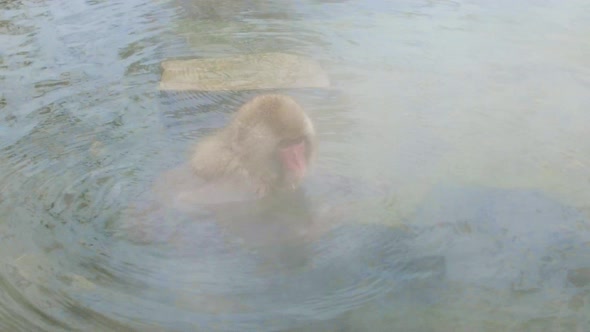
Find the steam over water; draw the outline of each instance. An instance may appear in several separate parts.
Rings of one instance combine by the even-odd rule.
[[[590,324],[590,159],[590,6],[584,1],[381,1],[175,0],[57,1],[0,1],[0,331],[392,331],[585,331]],[[154,214],[145,219],[154,241],[146,244],[131,241],[120,227],[131,204],[150,205],[146,195],[154,178],[185,160],[191,144],[226,123],[236,107],[262,91],[199,93],[165,93],[157,90],[164,59],[209,58],[280,51],[318,60],[331,78],[332,88],[273,91],[292,95],[305,107],[316,126],[320,146],[317,161],[301,192],[261,203],[265,220],[249,230],[254,238],[284,224],[294,224],[313,217],[341,224],[312,242],[258,245],[230,237],[206,210],[198,222],[181,214]],[[259,218],[245,213],[235,219]]]

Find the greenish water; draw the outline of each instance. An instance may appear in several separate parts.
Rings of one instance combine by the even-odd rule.
[[[586,128],[590,120],[590,6],[583,1],[362,1],[311,1],[53,1],[0,1],[0,329],[8,331],[216,330],[437,331],[585,331],[590,324],[590,209],[590,131]],[[317,126],[321,148],[308,192],[318,210],[350,199],[348,221],[413,229],[404,255],[388,247],[392,244],[371,231],[336,234],[318,246],[317,269],[281,278],[259,278],[245,257],[228,255],[200,262],[190,255],[174,255],[157,245],[137,246],[114,235],[122,210],[135,200],[160,173],[183,160],[189,144],[211,129],[223,125],[232,109],[255,92],[167,96],[157,92],[161,60],[190,57],[214,57],[261,52],[286,52],[318,59],[331,78],[334,91],[289,91],[305,105]],[[409,268],[391,272],[369,269],[354,253],[367,251],[365,243],[376,243],[374,251],[392,253],[394,263],[410,258]],[[349,184],[339,177],[380,188],[378,199],[347,198]],[[397,279],[415,269],[436,270],[433,278],[405,284]],[[444,258],[444,274],[428,264],[414,257]],[[190,235],[182,242],[190,247]]]

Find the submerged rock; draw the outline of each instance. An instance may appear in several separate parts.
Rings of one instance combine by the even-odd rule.
[[[163,72],[159,88],[163,90],[184,91],[225,91],[300,88],[327,88],[330,84],[328,77],[319,64],[310,58],[290,54],[278,53],[257,53],[230,57],[181,60],[169,60],[162,63]]]
[[[578,286],[584,284],[584,270],[590,262],[590,223],[581,211],[563,205],[540,192],[529,190],[504,190],[489,188],[446,186],[433,191],[417,211],[410,224],[421,229],[421,234],[415,241],[427,251],[434,250],[444,256],[447,262],[447,278],[471,286],[508,290],[519,293],[565,289],[567,279]]]

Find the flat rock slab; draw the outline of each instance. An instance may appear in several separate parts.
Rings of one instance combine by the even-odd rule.
[[[305,88],[328,88],[330,84],[328,77],[321,67],[318,62],[308,58],[295,55],[280,53],[261,53],[228,57],[184,60],[170,60],[162,62],[163,71],[159,89],[166,91],[226,91],[272,89]]]

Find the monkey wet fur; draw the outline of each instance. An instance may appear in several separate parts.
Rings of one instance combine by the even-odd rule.
[[[262,95],[254,98],[242,106],[236,113],[229,125],[197,144],[190,160],[190,165],[196,176],[208,181],[232,181],[236,186],[247,187],[262,196],[277,190],[297,188],[305,175],[311,159],[315,152],[315,132],[311,121],[304,111],[292,98],[282,95]]]
[[[183,211],[191,210],[201,204],[218,204],[235,201],[242,201],[260,198],[279,192],[289,191],[298,188],[305,176],[316,151],[315,131],[312,122],[303,109],[290,97],[283,95],[267,94],[255,97],[239,108],[228,125],[198,142],[192,150],[188,163],[165,173],[154,185],[153,192],[160,204]]]
[[[147,205],[131,208],[124,224],[128,234],[134,241],[149,242],[158,238],[162,230],[175,232],[175,224],[186,217],[197,220],[207,211],[212,212],[217,223],[252,244],[267,244],[271,242],[287,243],[316,234],[313,218],[308,213],[306,200],[297,189],[305,177],[316,152],[316,135],[312,122],[301,106],[290,97],[284,95],[266,94],[255,97],[240,107],[226,126],[203,138],[191,149],[188,161],[180,166],[166,172],[155,181]]]

